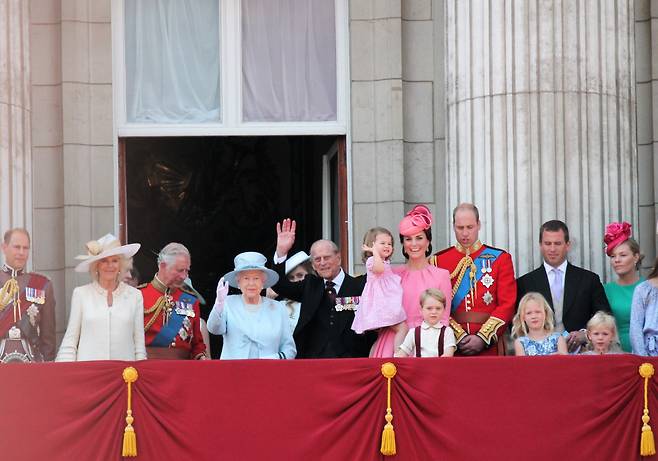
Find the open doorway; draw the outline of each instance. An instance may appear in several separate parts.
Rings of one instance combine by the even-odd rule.
[[[142,282],[150,281],[156,270],[155,255],[167,242],[177,241],[187,246],[192,254],[191,278],[195,287],[212,305],[216,284],[220,276],[233,269],[233,256],[243,251],[259,251],[271,259],[276,243],[275,223],[283,217],[292,217],[298,221],[297,241],[293,251],[308,250],[312,242],[320,238],[331,238],[347,251],[345,142],[343,136],[293,136],[243,137],[174,137],[121,139],[119,156],[120,178],[121,233],[124,241],[142,243],[142,249],[134,259]]]

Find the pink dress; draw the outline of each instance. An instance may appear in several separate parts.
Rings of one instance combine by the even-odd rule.
[[[446,298],[446,305],[444,318],[441,322],[445,327],[449,324],[450,309],[452,297],[452,287],[450,281],[450,273],[446,270],[429,264],[420,270],[409,269],[406,265],[394,267],[392,271],[400,276],[403,290],[403,299],[402,304],[407,316],[407,324],[410,329],[419,326],[422,322],[422,315],[420,309],[420,293],[429,288],[436,288],[442,291]],[[390,328],[380,332],[371,352],[371,357],[393,357],[394,333]]]
[[[390,262],[384,261],[384,271],[380,274],[375,274],[372,270],[375,259],[371,256],[366,260],[367,280],[359,302],[359,308],[355,314],[352,328],[356,333],[360,334],[368,330],[372,330],[397,324],[407,319],[402,305],[403,294],[400,277],[391,270]]]

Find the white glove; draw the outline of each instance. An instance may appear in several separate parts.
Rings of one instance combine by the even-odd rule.
[[[217,286],[216,293],[216,297],[215,302],[213,308],[217,309],[221,312],[225,300],[229,290],[229,286],[227,282],[225,282],[223,276],[219,281]]]

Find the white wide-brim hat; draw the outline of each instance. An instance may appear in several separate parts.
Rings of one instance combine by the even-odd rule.
[[[285,261],[285,274],[287,275],[299,265],[309,260],[310,256],[304,251],[299,251],[291,257]]]
[[[264,266],[267,260],[265,256],[257,252],[245,252],[237,255],[234,259],[234,270],[224,275],[224,280],[232,287],[239,288],[237,281],[240,273],[246,271],[251,271],[255,270],[263,272],[266,277],[264,284],[264,288],[268,288],[276,284],[279,279],[279,275],[274,271]]]
[[[119,255],[129,258],[135,255],[140,248],[140,244],[133,244],[121,245],[119,239],[113,235],[109,233],[97,240],[88,242],[85,246],[87,250],[87,255],[77,255],[75,259],[82,261],[75,267],[75,272],[88,272],[90,268],[91,264],[107,257]]]

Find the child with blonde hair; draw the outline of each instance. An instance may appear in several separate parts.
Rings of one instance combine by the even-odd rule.
[[[446,298],[442,291],[435,288],[430,288],[423,291],[420,296],[420,307],[423,320],[420,326],[413,329],[408,332],[403,342],[395,353],[395,357],[452,357],[456,349],[456,341],[452,328],[444,326],[440,322],[444,315]]]
[[[402,289],[400,277],[391,270],[390,259],[393,253],[393,237],[390,231],[381,227],[376,227],[371,229],[365,234],[362,249],[362,258],[366,265],[367,273],[366,283],[360,298],[359,307],[355,314],[352,328],[356,333],[360,334],[368,330],[373,330],[389,326],[394,332],[394,351],[399,346],[407,333],[406,314],[402,306]]]
[[[514,342],[515,354],[519,356],[526,355],[530,356],[560,354],[567,354],[567,346],[565,338],[558,332],[554,332],[554,314],[546,300],[540,293],[530,292],[521,298],[517,313],[513,318],[512,337],[516,338]]]
[[[614,354],[621,353],[620,340],[618,335],[618,331],[615,319],[612,315],[602,311],[598,311],[587,323],[587,335],[589,342],[588,352],[583,353],[588,355],[609,354]]]

